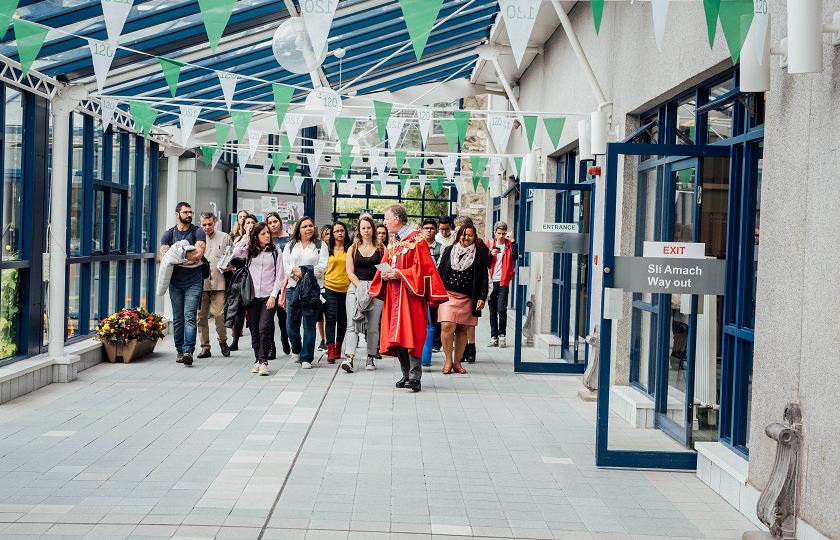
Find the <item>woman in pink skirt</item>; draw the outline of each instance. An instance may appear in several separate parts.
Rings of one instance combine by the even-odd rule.
[[[442,326],[442,343],[447,362],[442,372],[449,375],[454,370],[459,373],[466,373],[460,362],[466,348],[468,327],[475,327],[488,294],[488,269],[486,261],[476,247],[477,234],[474,225],[470,223],[460,227],[453,244],[445,249],[440,257],[438,271],[447,291],[449,300],[438,307],[438,318]]]

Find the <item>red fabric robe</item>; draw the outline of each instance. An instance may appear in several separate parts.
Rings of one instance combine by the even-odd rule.
[[[398,270],[402,279],[383,281],[378,270],[370,286],[369,295],[384,300],[380,334],[380,351],[382,355],[397,356],[396,347],[401,346],[406,348],[411,356],[421,357],[426,337],[428,322],[427,304],[433,307],[448,301],[448,295],[432,258],[428,245],[418,231],[413,231],[400,241],[392,239],[388,246],[381,262],[387,263],[394,269]]]

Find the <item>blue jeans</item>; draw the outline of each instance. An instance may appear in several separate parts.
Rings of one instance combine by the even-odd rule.
[[[322,311],[304,310],[312,313],[308,315],[304,314],[301,320],[293,321],[291,316],[287,317],[287,330],[293,354],[300,354],[300,362],[312,362],[314,358],[315,343],[317,332],[317,321],[320,319]],[[303,328],[303,339],[301,344],[301,325]]]
[[[199,281],[185,288],[169,285],[169,290],[173,311],[173,328],[175,345],[178,353],[193,353],[195,349],[197,332],[197,314],[203,290],[203,281]]]

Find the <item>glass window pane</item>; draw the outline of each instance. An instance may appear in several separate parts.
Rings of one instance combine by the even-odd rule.
[[[110,215],[110,251],[119,251],[121,234],[120,225],[121,195],[114,193],[111,194]]]
[[[102,121],[98,119],[94,119],[93,123],[94,127],[93,140],[93,150],[94,162],[93,179],[98,180],[104,180],[104,137],[102,127]]]
[[[127,204],[127,251],[130,253],[136,252],[133,231],[135,230],[134,226],[135,206],[137,200],[135,191],[137,182],[136,165],[136,136],[129,135],[130,145],[129,168],[128,183],[129,187],[127,197],[128,197]]]
[[[120,183],[121,169],[120,152],[122,137],[118,132],[114,134],[110,135],[112,141],[111,152],[111,173],[110,181],[116,183]]]
[[[146,309],[149,309],[149,304],[147,303],[148,287],[148,272],[149,264],[148,260],[143,260],[141,263],[141,273],[140,294],[139,305]]]
[[[676,112],[677,120],[677,144],[693,144],[696,142],[695,123],[695,114],[696,104],[695,99],[693,96],[678,103]]]
[[[92,272],[90,308],[90,313],[89,328],[93,331],[96,325],[98,325],[102,318],[100,312],[100,303],[101,291],[100,287],[101,283],[100,278],[100,273],[101,263],[92,263]]]
[[[69,285],[67,301],[68,308],[67,321],[67,338],[71,338],[80,334],[81,290],[81,264],[72,264],[67,267]]]
[[[649,391],[653,390],[649,385],[649,375],[651,351],[651,342],[655,338],[656,320],[656,315],[650,312],[638,309],[634,309],[634,316],[638,318],[638,334],[633,336],[631,356],[633,361],[638,363],[638,383]]]
[[[2,214],[2,260],[19,260],[22,240],[21,232],[22,212],[22,175],[23,115],[21,94],[7,87],[6,92],[5,121],[3,205]]]
[[[80,113],[74,113],[72,127],[72,147],[70,190],[70,214],[69,218],[70,254],[78,256],[82,254],[81,244],[83,221],[83,191],[84,157],[84,115]]]
[[[728,138],[732,136],[732,118],[734,107],[730,105],[719,111],[710,111],[708,114],[708,142],[711,144]],[[709,100],[712,101],[730,92],[734,89],[734,81],[730,79],[710,89]]]
[[[753,342],[749,342],[745,341],[746,357],[747,372],[745,376],[746,378],[746,391],[744,397],[746,401],[744,405],[745,415],[745,419],[744,426],[745,432],[743,436],[744,444],[749,449],[750,435],[751,403],[751,398],[753,386],[753,372],[754,346]]]
[[[6,322],[0,326],[0,359],[15,356],[19,351],[18,346],[20,302],[20,269],[4,269],[0,275],[0,319]]]
[[[125,296],[124,304],[123,305],[127,308],[134,307],[132,301],[133,287],[134,261],[130,260],[125,262],[126,266]]]
[[[143,182],[143,209],[142,240],[142,252],[150,252],[151,224],[151,194],[152,190],[151,181],[151,166],[152,168],[150,146],[144,140],[144,159]]]
[[[117,299],[117,290],[118,268],[118,261],[112,261],[108,263],[109,265],[108,298],[108,307],[106,316],[116,313]]]
[[[105,205],[104,199],[105,195],[103,191],[95,190],[94,195],[93,233],[91,251],[94,252],[101,252],[105,249],[102,241],[103,223],[103,216]]]
[[[642,256],[643,244],[644,241],[653,241],[655,232],[657,173],[657,169],[651,169],[640,174],[639,189],[639,202],[638,207],[640,212],[639,221],[641,230],[636,231],[638,237],[635,256]],[[643,293],[641,296],[635,295],[635,298],[649,303],[653,300],[651,293]]]
[[[763,141],[756,149],[759,155],[754,179],[754,187],[753,191],[755,199],[754,224],[754,240],[752,260],[752,272],[748,279],[748,285],[750,289],[748,296],[747,308],[747,312],[744,319],[746,328],[755,328],[755,315],[756,311],[755,306],[757,294],[757,279],[759,248],[760,230],[761,193],[763,164]]]

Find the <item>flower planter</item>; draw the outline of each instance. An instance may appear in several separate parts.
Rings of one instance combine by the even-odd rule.
[[[103,343],[103,347],[111,363],[115,363],[120,358],[126,364],[152,353],[157,343],[157,339],[153,340],[129,340],[127,344],[123,345],[116,342],[108,343]]]

